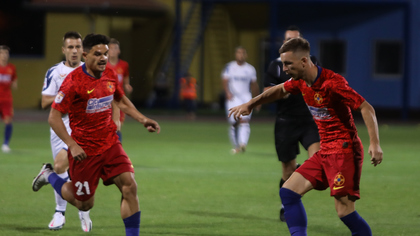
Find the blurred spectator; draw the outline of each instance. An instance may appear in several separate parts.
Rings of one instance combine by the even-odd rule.
[[[180,93],[181,99],[183,102],[184,108],[186,109],[187,113],[187,118],[190,120],[195,120],[196,116],[196,108],[197,88],[197,84],[196,79],[192,77],[192,76],[188,71],[184,76],[184,77],[180,79],[180,89],[181,89]]]

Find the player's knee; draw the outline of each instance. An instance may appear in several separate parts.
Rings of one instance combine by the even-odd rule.
[[[336,197],[336,203],[335,201],[336,210],[338,217],[341,218],[355,211],[355,206],[354,201],[351,200],[346,197]]]
[[[137,183],[135,181],[131,181],[130,183],[123,186],[122,189],[122,193],[124,198],[135,197],[137,196]]]
[[[11,124],[12,122],[12,117],[9,116],[4,118],[4,122],[7,126],[7,124]]]
[[[54,170],[57,174],[61,174],[67,171],[67,166],[63,165],[63,163],[59,162],[55,162],[54,165]]]

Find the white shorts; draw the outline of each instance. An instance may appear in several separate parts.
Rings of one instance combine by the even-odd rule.
[[[56,157],[59,152],[63,149],[67,151],[68,150],[68,146],[62,141],[52,129],[50,129],[50,138],[52,153],[54,161]],[[69,135],[71,134],[71,130],[68,123],[67,124],[65,123],[66,128]]]
[[[229,109],[240,105],[245,103],[252,99],[252,98],[251,94],[244,94],[243,96],[239,97],[234,96],[232,99],[233,100],[227,100],[226,103],[226,115],[230,114],[229,113]],[[251,114],[250,114],[246,116],[241,116],[241,120],[249,122],[250,120],[252,115],[252,111]],[[233,117],[232,115],[228,120],[231,125],[235,124],[236,122]]]

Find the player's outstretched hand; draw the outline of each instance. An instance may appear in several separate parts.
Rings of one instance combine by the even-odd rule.
[[[87,156],[83,149],[76,143],[74,143],[74,145],[69,146],[69,147],[71,154],[75,160],[80,161],[87,158]]]
[[[147,118],[143,125],[145,126],[143,127],[146,127],[149,132],[153,132],[160,133],[160,128],[159,124],[155,121],[151,119]]]
[[[232,117],[236,120],[240,120],[241,116],[249,115],[251,113],[252,109],[250,109],[248,103],[244,103],[244,104],[234,107],[230,109],[229,108],[229,112],[228,117],[234,116]]]
[[[381,163],[383,158],[383,152],[380,146],[381,145],[372,145],[372,143],[369,147],[369,152],[368,150],[370,157],[371,155],[371,164],[373,164],[375,166]]]

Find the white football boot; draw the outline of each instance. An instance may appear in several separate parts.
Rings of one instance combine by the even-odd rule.
[[[90,218],[89,213],[91,211],[80,211],[79,209],[79,216],[81,223],[81,227],[84,232],[90,232],[92,229],[92,222]]]
[[[8,153],[12,150],[10,148],[7,144],[3,144],[2,147],[2,152],[4,153]]]
[[[50,230],[59,230],[64,226],[65,222],[65,217],[62,212],[55,212],[54,216],[53,214],[53,219],[51,221],[48,226]]]
[[[53,171],[52,165],[49,163],[47,163],[43,165],[40,172],[39,173],[34,179],[32,184],[32,188],[35,192],[39,190],[43,186],[49,184],[48,179],[49,173],[50,175]]]

